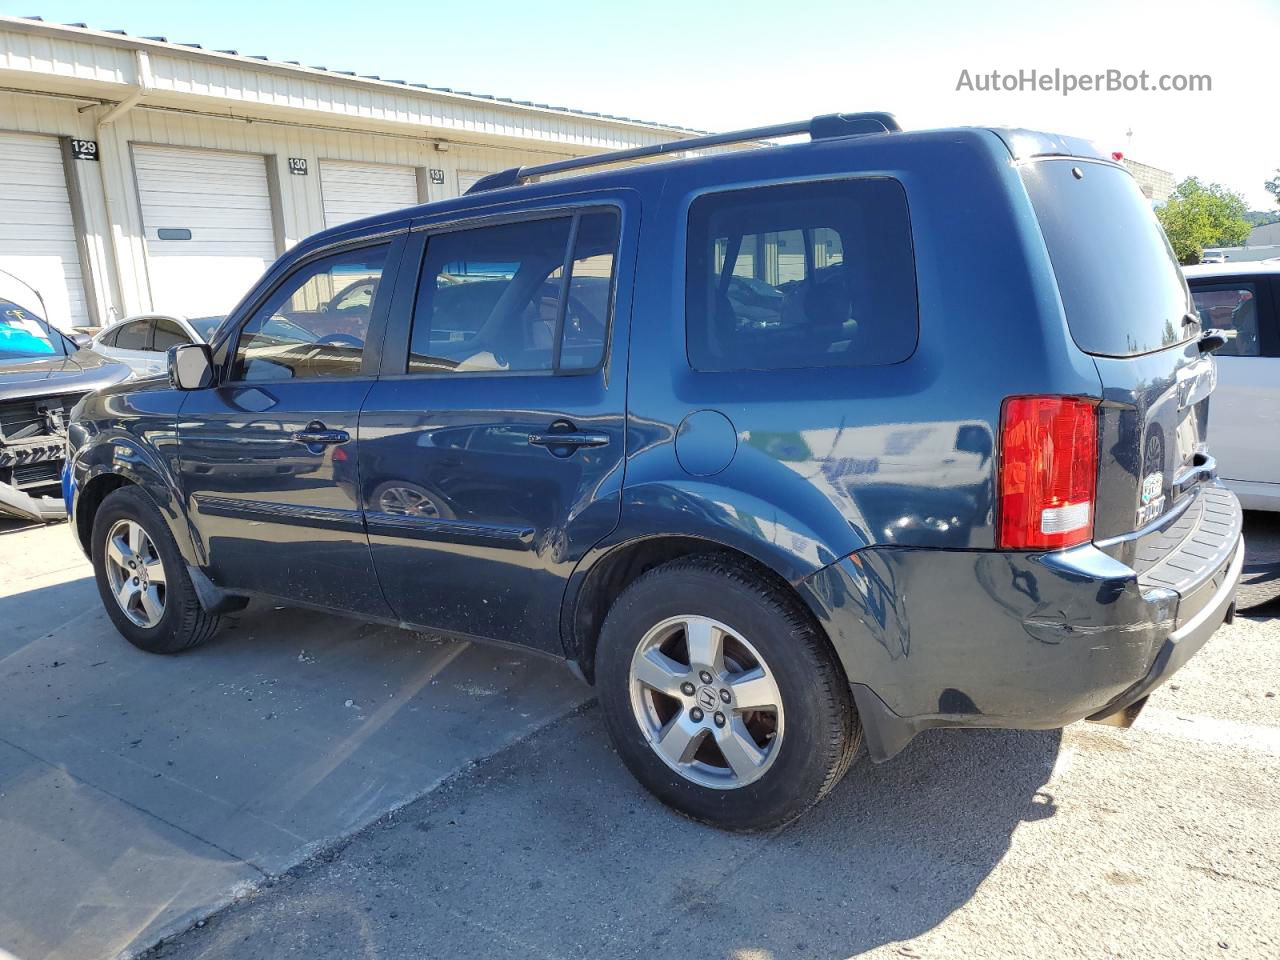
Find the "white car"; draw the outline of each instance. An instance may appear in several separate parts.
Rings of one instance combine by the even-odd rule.
[[[1246,510],[1280,511],[1280,262],[1237,262],[1224,264],[1205,264],[1183,268],[1204,328],[1219,328],[1229,337],[1226,344],[1215,352],[1218,382],[1209,405],[1208,444],[1222,478],[1233,490]],[[1280,596],[1280,565],[1259,550],[1275,524],[1254,523],[1245,538],[1255,538],[1236,599],[1242,609]]]
[[[167,351],[172,346],[200,342],[206,342],[223,318],[219,316],[196,318],[188,318],[166,315],[140,315],[126,318],[104,329],[93,337],[86,349],[127,365],[133,371],[131,379],[161,376],[167,372]]]
[[[1227,343],[1215,352],[1219,381],[1210,403],[1209,444],[1220,474],[1236,493],[1245,509],[1280,511],[1280,323],[1277,318],[1277,302],[1280,298],[1280,264],[1238,262],[1225,264],[1203,264],[1184,268],[1204,330],[1215,327],[1227,333]]]

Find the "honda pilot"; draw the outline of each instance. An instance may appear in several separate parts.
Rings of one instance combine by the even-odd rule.
[[[175,654],[210,639],[223,616],[255,597],[537,651],[560,659],[597,689],[604,724],[624,763],[659,798],[689,816],[735,830],[765,829],[792,820],[831,791],[859,751],[885,762],[927,727],[1057,728],[1084,718],[1130,723],[1149,695],[1230,619],[1243,552],[1240,505],[1219,480],[1204,432],[1221,334],[1203,330],[1165,236],[1130,173],[1080,140],[1019,130],[902,131],[889,113],[841,115],[490,174],[461,197],[368,218],[312,237],[281,257],[210,339],[170,349],[167,378],[109,387],[78,404],[71,426],[64,492],[108,614],[127,640],[146,651]],[[329,309],[339,290],[365,291]]]

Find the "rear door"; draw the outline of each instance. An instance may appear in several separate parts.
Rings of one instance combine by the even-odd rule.
[[[1229,339],[1215,354],[1218,370],[1218,382],[1210,409],[1210,442],[1222,476],[1232,481],[1271,485],[1270,495],[1280,497],[1280,444],[1259,440],[1280,436],[1280,331],[1277,327],[1276,298],[1272,276],[1261,274],[1192,280],[1191,288],[1195,304],[1204,327],[1224,330]],[[1264,496],[1268,494],[1264,488],[1255,492]]]
[[[613,529],[619,519],[624,441],[629,290],[639,216],[632,196],[612,194],[456,224],[430,224],[417,234],[421,268],[415,284],[400,284],[381,377],[366,399],[360,421],[360,495],[379,581],[401,621],[560,652],[559,613],[567,579],[583,553]]]
[[[1212,461],[1206,441],[1209,396],[1215,384],[1214,360],[1197,348],[1200,330],[1182,273],[1156,218],[1129,172],[1114,164],[1073,157],[1054,158],[1027,163],[1021,171],[1048,249],[1070,331],[1078,347],[1093,357],[1103,386],[1100,426],[1099,472],[1094,524],[1095,540],[1104,541],[1125,535],[1159,520],[1212,476]]]

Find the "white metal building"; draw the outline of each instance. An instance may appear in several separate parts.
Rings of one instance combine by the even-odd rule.
[[[60,327],[103,325],[128,314],[155,310],[197,316],[227,311],[279,253],[318,230],[382,211],[456,195],[484,174],[513,166],[682,139],[690,130],[330,71],[180,44],[22,18],[0,17],[0,266],[40,289],[51,321]]]

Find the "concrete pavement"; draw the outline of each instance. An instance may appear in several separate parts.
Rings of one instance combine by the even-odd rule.
[[[176,960],[272,960],[352,957],[551,960],[688,956],[714,960],[881,958],[1259,958],[1280,956],[1280,698],[1280,619],[1238,620],[1196,658],[1129,731],[1084,724],[1053,732],[929,731],[887,765],[857,765],[826,801],[794,825],[769,835],[733,836],[691,823],[660,806],[633,782],[607,744],[594,706],[553,725],[368,829],[326,861],[314,861],[155,953]]]
[[[156,657],[135,650],[117,634],[102,611],[89,566],[73,545],[65,524],[40,528],[0,527],[0,957],[92,959],[148,946],[301,860],[570,709],[589,694],[564,668],[549,661],[318,614],[258,606],[232,619],[212,643],[182,656]]]
[[[156,955],[189,958],[554,958],[688,955],[736,960],[851,957],[1259,957],[1280,955],[1280,622],[1274,609],[1226,628],[1151,703],[1131,732],[1080,724],[1053,732],[930,732],[888,765],[859,764],[826,802],[792,827],[762,836],[731,836],[694,824],[666,810],[633,782],[609,748],[588,691],[547,661],[305,612],[258,607],[237,616],[213,643],[178,657],[152,657],[127,646],[103,615],[91,576],[64,526],[27,529],[0,526],[0,959],[113,957],[164,940]]]

